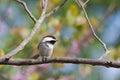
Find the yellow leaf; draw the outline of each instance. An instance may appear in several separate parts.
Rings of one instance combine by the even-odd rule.
[[[70,8],[70,10],[74,16],[77,16],[78,15],[78,11],[76,5],[71,5]]]
[[[0,56],[3,56],[4,54],[4,52],[1,48],[0,50]]]
[[[110,52],[109,57],[115,60],[117,60],[119,58],[118,54],[119,56],[117,48],[116,49],[114,48],[110,48],[111,54]]]
[[[4,54],[4,52],[1,48],[0,50],[0,56],[3,56]],[[4,65],[0,65],[0,68],[4,67],[2,66]]]
[[[66,14],[66,17],[68,24],[73,25],[75,22],[76,17],[74,16],[71,10],[68,10]]]
[[[0,65],[0,70],[3,66],[5,65]]]

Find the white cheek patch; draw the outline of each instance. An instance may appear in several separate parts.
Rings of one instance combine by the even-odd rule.
[[[47,43],[48,47],[51,49],[53,49],[55,47],[51,44]]]
[[[43,41],[44,42],[49,41],[51,41],[54,40],[52,41],[56,40],[50,37],[46,37],[48,38],[44,38]]]

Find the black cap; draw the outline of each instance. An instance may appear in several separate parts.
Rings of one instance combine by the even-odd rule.
[[[44,36],[43,38],[48,37],[52,37],[53,39],[57,39],[55,37],[51,35],[46,35],[48,36]]]

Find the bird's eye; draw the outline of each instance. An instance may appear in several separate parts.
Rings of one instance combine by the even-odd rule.
[[[57,41],[48,41],[49,43],[53,44]]]

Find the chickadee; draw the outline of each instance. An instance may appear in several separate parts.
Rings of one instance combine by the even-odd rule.
[[[43,37],[39,43],[38,48],[38,53],[33,57],[34,59],[39,58],[50,58],[52,55],[54,47],[54,45],[56,42],[57,41],[55,37],[51,35],[46,35],[48,36]]]

